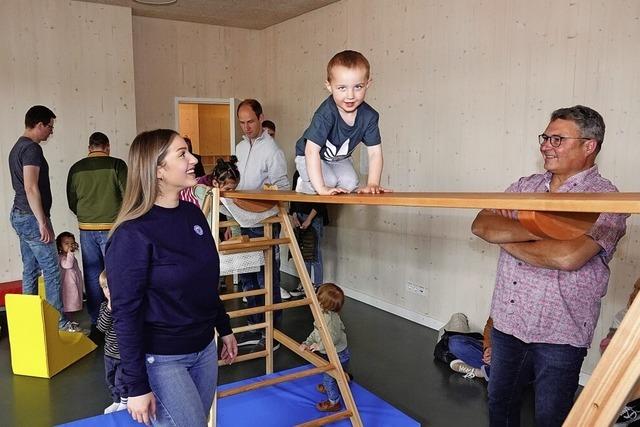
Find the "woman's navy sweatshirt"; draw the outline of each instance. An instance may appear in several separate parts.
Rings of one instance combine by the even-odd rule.
[[[165,208],[154,205],[151,210],[140,218],[128,221],[119,226],[107,243],[105,261],[115,329],[120,352],[123,377],[129,396],[138,396],[150,392],[145,363],[145,353],[170,355],[194,353],[202,350],[214,339],[214,327],[222,337],[231,334],[230,322],[217,291],[219,276],[219,258],[209,225],[201,211],[191,203],[180,201],[176,208]]]

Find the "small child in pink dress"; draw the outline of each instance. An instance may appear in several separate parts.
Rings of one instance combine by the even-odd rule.
[[[79,247],[73,234],[65,231],[59,234],[56,239],[60,266],[63,309],[65,313],[75,312],[83,309],[82,298],[84,285],[83,281],[83,277],[78,265],[77,259],[75,257],[75,252]]]

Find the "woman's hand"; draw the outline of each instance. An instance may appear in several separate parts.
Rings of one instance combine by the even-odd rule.
[[[234,361],[237,355],[238,351],[237,341],[236,340],[234,334],[230,334],[222,337],[223,346],[221,353],[221,358],[225,363],[230,364]]]
[[[127,410],[131,415],[134,420],[140,423],[144,423],[146,425],[151,425],[151,421],[156,419],[156,404],[155,397],[152,392],[139,396],[129,397],[127,404]]]

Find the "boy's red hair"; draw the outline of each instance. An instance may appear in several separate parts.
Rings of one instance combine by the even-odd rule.
[[[370,65],[367,59],[359,52],[351,50],[345,50],[334,55],[327,65],[327,81],[331,82],[331,72],[334,67],[339,66],[343,66],[349,69],[358,68],[364,68],[366,71],[366,79],[369,80],[370,69]]]
[[[319,287],[317,294],[317,298],[321,307],[325,310],[336,312],[340,311],[344,303],[344,293],[341,288],[336,285],[332,283],[325,283]]]

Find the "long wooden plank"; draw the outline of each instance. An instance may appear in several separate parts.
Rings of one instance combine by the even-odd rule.
[[[640,213],[640,193],[636,192],[632,193],[493,193],[471,192],[397,192],[374,195],[370,194],[345,194],[330,196],[309,195],[288,191],[235,191],[224,193],[224,197],[235,199],[269,200],[335,204],[400,206],[483,209],[487,208],[521,210],[585,212]]]

